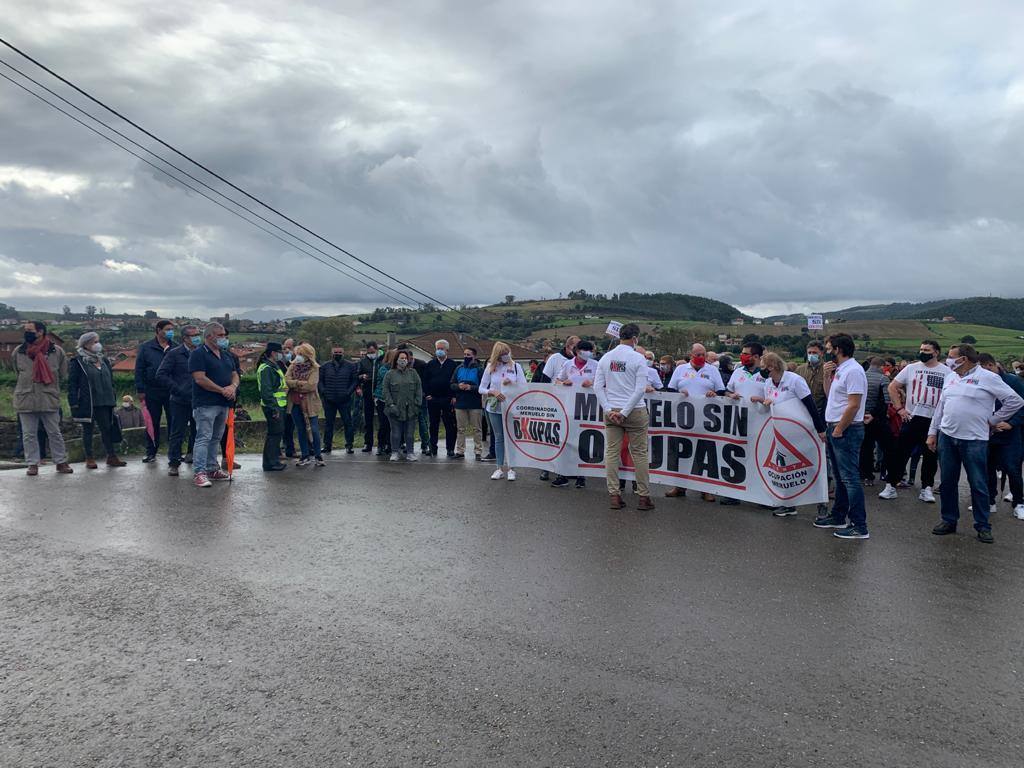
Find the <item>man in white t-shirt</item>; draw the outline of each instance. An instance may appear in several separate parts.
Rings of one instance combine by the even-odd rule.
[[[579,386],[585,388],[593,387],[597,371],[598,363],[594,358],[594,345],[591,341],[581,340],[576,344],[574,357],[564,363],[561,369],[556,375],[554,383],[563,386]],[[553,488],[562,488],[567,487],[571,478],[558,474],[551,484]],[[580,489],[586,488],[585,477],[581,476],[575,476],[575,488]]]
[[[725,390],[719,369],[706,363],[706,347],[696,342],[692,347],[690,361],[676,367],[668,385],[668,389],[690,397],[713,397],[720,394],[724,394]]]
[[[648,425],[649,416],[644,397],[646,385],[646,359],[634,350],[640,327],[629,322],[620,329],[620,343],[600,360],[594,386],[600,404],[604,412],[606,481],[612,510],[625,508],[619,484],[618,470],[623,439],[628,439],[629,451],[635,470],[639,511],[654,510],[649,491]]]
[[[575,348],[580,340],[578,336],[568,336],[560,351],[553,353],[546,358],[540,376],[535,376],[533,380],[536,383],[553,383],[566,362],[572,359],[575,354]],[[549,471],[541,471],[539,478],[543,483],[550,479]]]
[[[864,493],[860,475],[860,452],[864,437],[864,418],[867,388],[867,378],[864,370],[854,358],[855,346],[852,338],[846,334],[836,334],[826,341],[825,389],[828,397],[825,415],[827,427],[829,455],[835,469],[835,500],[831,513],[826,516],[819,516],[814,522],[815,527],[836,529],[833,536],[843,539],[857,540],[869,538]]]
[[[734,399],[745,399],[749,401],[751,397],[762,397],[764,393],[765,378],[760,369],[760,363],[764,350],[762,345],[758,343],[750,343],[743,346],[740,357],[741,365],[734,370],[726,387],[728,396]]]
[[[888,462],[886,486],[878,496],[882,499],[895,499],[909,459],[916,446],[921,448],[921,489],[918,500],[929,503],[935,503],[933,486],[938,464],[936,454],[924,449],[933,415],[945,386],[956,374],[939,360],[941,349],[937,341],[925,340],[920,343],[919,361],[905,367],[895,378],[888,388],[892,405],[897,409],[903,422],[892,460]]]

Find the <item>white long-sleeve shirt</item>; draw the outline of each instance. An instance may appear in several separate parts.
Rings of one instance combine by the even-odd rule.
[[[505,364],[498,362],[492,372],[492,367],[489,363],[484,371],[478,392],[485,398],[485,410],[494,413],[501,413],[503,404],[490,396],[490,392],[502,393],[504,386],[515,384],[526,384],[527,382],[523,369],[518,363],[512,362]]]
[[[695,397],[706,396],[709,391],[719,392],[725,389],[720,371],[717,367],[706,364],[699,369],[695,369],[690,362],[676,368],[668,384],[668,388]]]
[[[1024,404],[1024,400],[996,374],[977,366],[963,376],[955,375],[946,381],[929,429],[929,435],[935,435],[940,431],[950,437],[957,439],[987,441],[990,436],[990,428],[1001,421],[1008,421]],[[995,412],[995,400],[1001,401],[1001,408]]]
[[[620,344],[600,359],[594,386],[600,404],[605,411],[618,410],[625,418],[642,402],[647,384],[646,358],[629,345]]]

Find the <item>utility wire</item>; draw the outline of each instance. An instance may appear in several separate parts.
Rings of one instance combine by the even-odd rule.
[[[144,134],[179,156],[197,166],[223,183],[317,239],[400,285],[427,299],[435,305],[456,313],[477,323],[476,319],[414,287],[355,255],[323,236],[312,230],[230,181],[211,169],[152,133],[140,125],[84,90],[47,66],[15,46],[0,36],[0,43],[35,65],[105,110],[113,114]]]
[[[284,243],[291,248],[296,248],[317,261],[389,299],[397,301],[399,305],[412,309],[417,309],[407,305],[401,300],[377,286],[362,280],[346,271],[347,265],[339,266],[323,259],[288,240],[272,230],[264,227],[183,180],[108,136],[19,82],[0,71],[0,77],[8,81],[97,135],[132,155],[144,163],[170,178],[180,185],[194,192]]]
[[[342,260],[258,213],[258,212],[232,198],[141,144],[117,129],[83,109],[66,98],[6,61],[0,60],[0,65],[8,68],[86,117],[187,177],[220,197],[241,208],[262,221],[304,244],[326,257],[344,266],[371,281],[384,285],[379,279]],[[411,308],[418,308],[423,302],[391,286],[386,286],[392,293],[403,297],[406,301],[400,303]]]

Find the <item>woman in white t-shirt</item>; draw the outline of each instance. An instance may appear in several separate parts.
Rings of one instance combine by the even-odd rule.
[[[504,442],[503,409],[506,398],[503,389],[512,384],[526,384],[527,380],[522,367],[511,359],[511,351],[509,346],[502,342],[496,342],[482,377],[479,392],[485,399],[484,408],[494,439],[497,468],[491,476],[492,480],[500,480],[507,476],[508,481],[516,480],[516,472],[508,466]]]
[[[803,377],[789,370],[780,356],[774,353],[768,352],[761,357],[761,370],[764,375],[763,394],[750,397],[751,403],[761,403],[769,407],[777,403],[793,400],[798,400],[802,402],[809,414],[820,439],[824,441],[826,425],[815,404],[810,388]],[[790,506],[777,509],[772,512],[777,518],[798,514],[796,508]]]

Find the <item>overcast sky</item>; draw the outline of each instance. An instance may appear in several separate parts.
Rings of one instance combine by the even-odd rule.
[[[756,311],[827,309],[866,301],[917,300],[980,294],[1024,296],[1024,4],[1016,0],[737,2],[548,1],[280,2],[5,0],[5,37],[169,141],[363,258],[450,304],[492,302],[506,295],[551,298],[580,286],[594,292],[669,290],[707,295]],[[111,310],[216,313],[268,307],[319,313],[390,303],[182,188],[0,79],[0,300],[28,310],[101,305]],[[0,56],[71,98],[70,92],[4,48]]]

